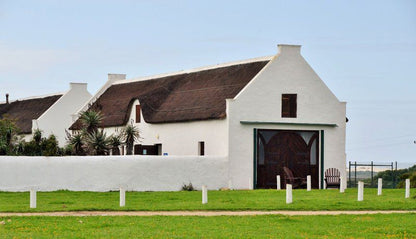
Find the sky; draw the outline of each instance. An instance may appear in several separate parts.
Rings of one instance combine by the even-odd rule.
[[[318,1],[188,1],[140,0],[134,1],[78,0],[64,1],[42,0],[36,1],[0,0],[0,102],[8,92],[11,100],[33,96],[67,91],[71,82],[87,82],[89,91],[93,94],[106,82],[108,73],[121,73],[133,78],[188,69],[233,61],[277,54],[277,44],[302,44],[302,55],[338,98],[347,102],[347,142],[346,147],[347,161],[368,162],[387,162],[416,163],[416,60],[416,1]]]

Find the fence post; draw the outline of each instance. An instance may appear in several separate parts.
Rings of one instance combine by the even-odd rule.
[[[344,193],[345,189],[345,184],[344,186],[345,182],[344,177],[341,176],[340,179],[340,193]]]
[[[36,203],[37,205],[37,197],[36,193],[37,193],[35,189],[30,189],[30,208],[35,208],[37,207]]]
[[[292,203],[293,200],[292,195],[292,185],[290,184],[286,184],[286,203],[288,204]]]
[[[311,191],[311,175],[307,175],[307,191]]]
[[[122,187],[120,187],[120,207],[124,207],[125,205],[125,189]]]
[[[371,161],[371,187],[373,187],[373,161]]]
[[[351,177],[351,161],[349,161],[349,174],[348,183],[348,187],[351,188],[352,187],[351,184],[352,184]]]
[[[406,187],[405,194],[405,198],[409,198],[410,196],[410,179],[406,179],[405,182],[405,189]]]
[[[364,195],[364,182],[360,181],[358,183],[358,201],[363,201]]]
[[[203,185],[202,188],[202,204],[207,204],[208,200],[207,190],[207,186],[205,185]]]
[[[377,195],[379,196],[382,195],[382,178],[378,178],[378,191]]]
[[[280,175],[277,175],[276,178],[277,186],[277,190],[280,190],[281,188],[281,186]]]

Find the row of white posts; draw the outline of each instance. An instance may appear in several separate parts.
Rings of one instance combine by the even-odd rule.
[[[363,201],[364,199],[364,182],[360,181],[358,183],[358,195],[357,200],[359,201]],[[405,198],[409,198],[410,196],[410,179],[406,179],[405,182]],[[382,195],[382,178],[379,178],[378,181],[378,189],[377,194],[378,196]]]
[[[289,204],[293,202],[292,191],[292,184],[286,184],[286,203]],[[36,190],[32,189],[30,191],[30,208],[36,208],[37,201]],[[364,182],[360,181],[358,183],[358,201],[363,201],[364,197]],[[202,204],[208,204],[208,193],[207,186],[203,184],[202,189]],[[125,207],[125,201],[126,192],[124,188],[120,186],[120,207]],[[405,198],[410,198],[410,179],[406,179],[405,184]],[[382,180],[380,177],[378,180],[378,191],[377,195],[382,195]],[[307,191],[311,191],[311,177],[309,174],[307,177]],[[343,193],[344,191],[344,181],[342,177],[341,179],[340,192]],[[280,177],[278,174],[276,178],[277,180],[277,190],[280,190]]]

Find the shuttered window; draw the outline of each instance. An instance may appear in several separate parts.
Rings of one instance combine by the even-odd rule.
[[[297,116],[297,94],[282,94],[282,117],[287,118],[296,118]]]
[[[136,123],[140,123],[141,119],[141,107],[140,105],[136,105],[136,117],[135,121]]]

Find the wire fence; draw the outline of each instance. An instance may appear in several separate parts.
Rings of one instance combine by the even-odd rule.
[[[396,188],[397,184],[399,180],[397,172],[397,162],[385,163],[375,163],[372,161],[369,163],[365,163],[353,162],[349,161],[348,174],[348,187],[350,188],[357,187],[358,181],[363,181],[366,187],[377,187],[378,178],[383,178],[383,188]]]

